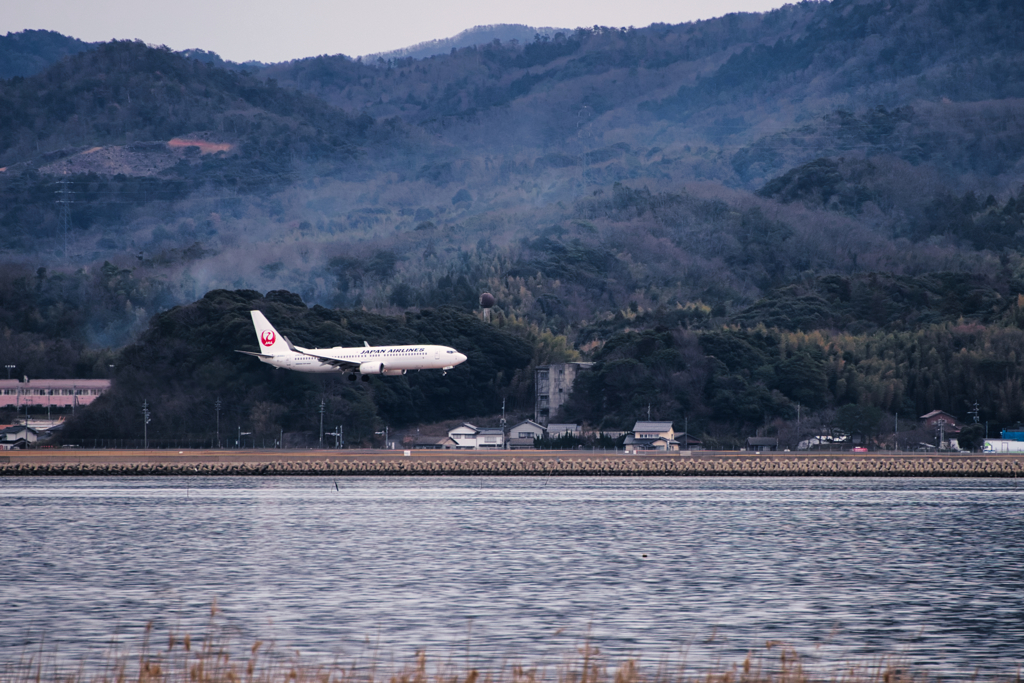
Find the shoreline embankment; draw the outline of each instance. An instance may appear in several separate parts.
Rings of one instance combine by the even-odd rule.
[[[9,476],[452,476],[840,476],[871,477],[979,477],[1024,478],[1024,454],[925,454],[880,452],[872,453],[763,453],[728,451],[699,451],[676,453],[629,454],[595,451],[431,451],[353,450],[250,450],[47,450],[0,452],[0,477]]]

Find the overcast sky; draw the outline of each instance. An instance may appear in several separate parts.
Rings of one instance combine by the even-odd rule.
[[[654,22],[677,23],[719,16],[732,12],[761,12],[786,4],[780,0],[555,0],[509,0],[494,2],[487,0],[361,0],[105,0],[4,0],[0,18],[0,34],[30,29],[49,29],[90,42],[114,39],[139,39],[151,44],[163,44],[175,50],[198,48],[212,51],[229,60],[274,62],[323,54],[343,54],[355,56],[393,50],[429,40],[450,37],[472,26],[505,23],[571,28],[579,26],[646,26]]]

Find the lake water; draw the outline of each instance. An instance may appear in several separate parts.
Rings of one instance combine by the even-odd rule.
[[[613,659],[638,654],[644,663],[685,660],[691,666],[737,661],[769,639],[784,641],[814,662],[872,661],[887,655],[940,673],[1014,674],[1024,659],[1024,488],[1015,480],[754,478],[123,478],[0,478],[0,663],[23,661],[27,653],[55,652],[68,661],[98,661],[116,632],[122,647],[137,647],[145,624],[153,620],[156,632],[203,632],[215,599],[219,626],[237,644],[272,639],[276,647],[323,660],[372,657],[405,661],[418,649],[486,668],[510,660],[548,665],[562,661],[588,640]]]

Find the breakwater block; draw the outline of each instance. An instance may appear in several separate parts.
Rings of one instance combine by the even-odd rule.
[[[488,457],[479,459],[372,460],[368,459],[240,463],[211,462],[191,463],[0,463],[0,476],[410,476],[786,476],[929,477],[1024,477],[1024,462],[1016,459],[903,459],[899,458],[813,459],[709,459],[693,458],[666,460],[616,459],[509,459]]]

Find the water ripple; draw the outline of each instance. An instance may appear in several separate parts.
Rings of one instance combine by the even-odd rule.
[[[941,672],[1013,673],[1024,658],[1024,493],[1013,480],[867,479],[338,478],[333,478],[186,478],[0,479],[0,607],[0,661],[12,661],[46,642],[67,658],[96,658],[118,632],[121,643],[136,644],[150,619],[158,629],[199,632],[216,598],[230,633],[241,643],[273,639],[279,646],[325,657],[363,655],[371,651],[402,659],[419,647],[438,654],[471,657],[475,666],[509,659],[555,664],[587,638],[610,655],[641,654],[646,662],[684,656],[692,666],[737,658],[768,640],[785,640],[814,662],[897,655],[909,663]]]

